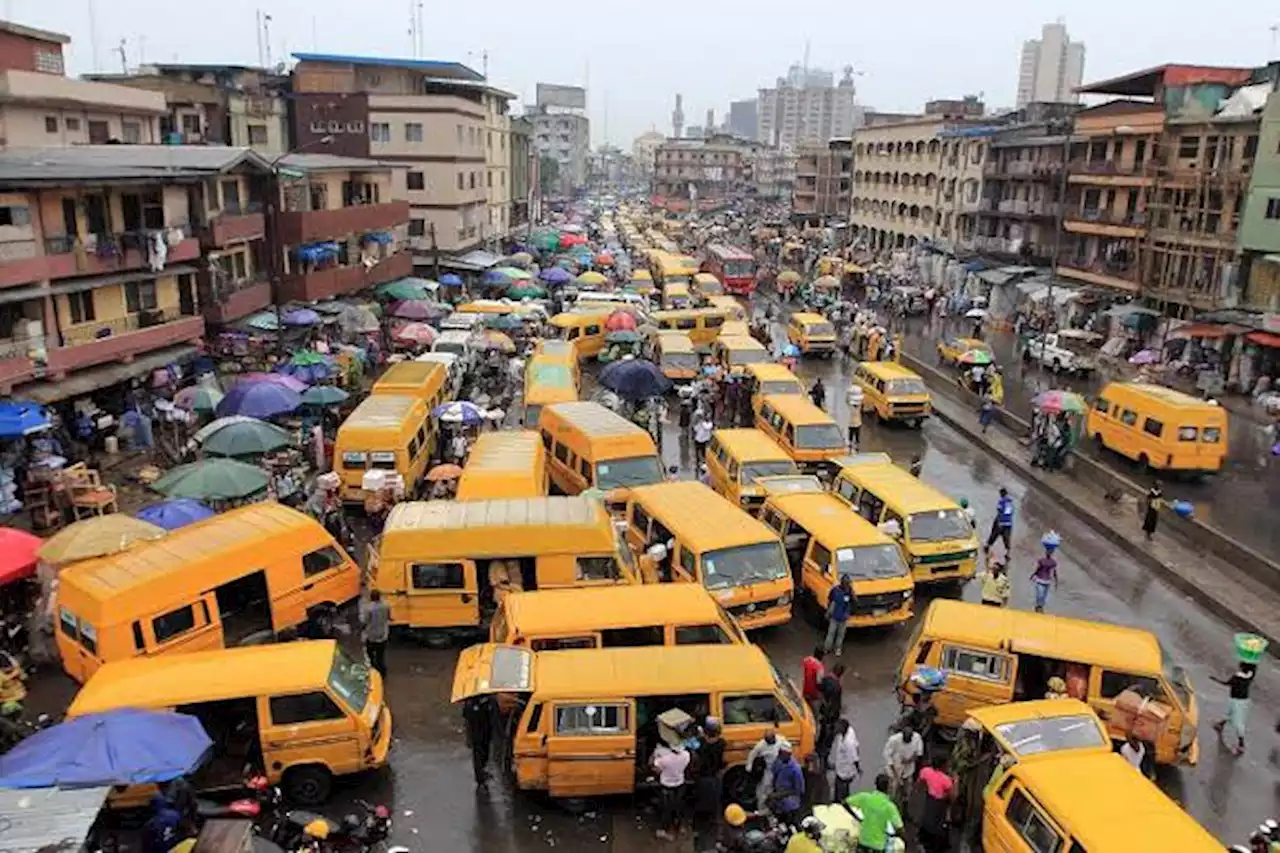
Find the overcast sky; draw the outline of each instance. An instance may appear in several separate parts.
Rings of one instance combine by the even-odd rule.
[[[963,1],[778,3],[759,0],[637,0],[518,2],[514,0],[423,0],[425,58],[463,61],[482,71],[486,52],[491,82],[532,101],[536,81],[588,86],[593,137],[627,147],[636,135],[651,128],[668,133],[675,92],[684,94],[686,125],[701,125],[709,107],[720,121],[729,101],[750,97],[803,58],[808,43],[810,65],[839,72],[847,64],[864,73],[858,78],[859,102],[887,111],[917,111],[927,99],[982,92],[988,107],[1013,106],[1020,46],[1038,35],[1042,24],[1063,15],[1071,38],[1086,43],[1086,82],[1165,62],[1249,66],[1278,57],[1273,27],[1280,24],[1280,4],[1273,0],[1231,0],[1210,5],[1182,0]],[[271,15],[272,58],[277,62],[295,50],[412,57],[408,0],[0,0],[6,18],[71,35],[69,72],[120,71],[120,40],[124,40],[129,65],[145,61],[257,63],[256,11]]]

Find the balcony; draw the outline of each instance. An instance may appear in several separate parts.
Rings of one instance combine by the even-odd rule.
[[[1143,235],[1146,225],[1146,214],[1141,212],[1119,213],[1093,208],[1067,210],[1065,215],[1064,228],[1067,232],[1117,237],[1139,237]]]
[[[1075,183],[1122,186],[1138,186],[1150,184],[1156,171],[1155,161],[1146,160],[1142,162],[1116,163],[1109,160],[1075,160],[1068,161],[1068,182]]]
[[[202,280],[200,286],[200,294],[203,316],[209,324],[220,325],[233,322],[265,308],[272,303],[270,283],[264,275],[238,282],[213,286]]]
[[[38,259],[45,262],[41,280],[105,274],[143,268],[147,267],[146,232],[122,232],[117,234],[90,238],[89,243],[77,250],[76,241],[66,236],[47,237],[45,241],[45,257]],[[168,247],[165,265],[199,259],[201,252],[200,242],[187,226],[171,226],[182,231],[184,236],[178,245]]]
[[[183,316],[175,310],[163,311],[143,311],[113,320],[88,323],[66,329],[63,333],[63,346],[48,351],[48,372],[58,379],[73,371],[105,363],[131,361],[137,356],[156,350],[195,341],[203,336],[205,327],[203,316]]]
[[[265,237],[265,218],[258,205],[252,204],[243,210],[226,210],[211,220],[203,231],[202,236],[206,247],[223,247],[235,242],[259,239]]]
[[[13,386],[31,380],[43,372],[46,358],[46,340],[44,335],[36,338],[14,339],[0,339],[0,394],[10,395]]]
[[[1093,260],[1067,252],[1061,254],[1055,269],[1059,275],[1094,284],[1135,293],[1139,292],[1140,288],[1136,280],[1138,273],[1137,261],[1119,261]]]
[[[983,166],[984,177],[997,178],[1047,179],[1062,175],[1062,163],[1057,161],[1016,160],[1001,162],[993,162],[989,160]]]
[[[334,267],[291,275],[280,282],[278,298],[281,302],[320,300],[358,291],[413,274],[413,262],[411,252],[400,252],[368,269],[361,265]]]
[[[285,245],[294,245],[338,238],[349,234],[391,229],[408,222],[410,209],[408,201],[395,201],[381,204],[359,204],[331,210],[281,212],[279,219],[280,242]]]

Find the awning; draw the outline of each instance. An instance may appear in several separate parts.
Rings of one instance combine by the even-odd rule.
[[[110,787],[71,789],[0,789],[0,847],[9,853],[29,853],[83,849],[85,840],[104,803]]]
[[[1123,317],[1139,314],[1154,317],[1160,316],[1160,312],[1143,306],[1127,303],[1129,304],[1115,305],[1103,312],[1104,316]]]
[[[1280,335],[1267,332],[1257,331],[1249,333],[1246,337],[1246,340],[1264,347],[1276,348],[1280,348]]]
[[[1219,339],[1227,337],[1230,333],[1227,327],[1220,325],[1208,323],[1191,323],[1172,330],[1169,335],[1170,338],[1190,338]]]
[[[186,361],[194,357],[198,352],[196,346],[184,345],[158,350],[139,357],[127,364],[107,364],[77,372],[58,382],[39,382],[19,387],[17,395],[44,404],[50,404],[82,395],[141,376],[175,363]]]

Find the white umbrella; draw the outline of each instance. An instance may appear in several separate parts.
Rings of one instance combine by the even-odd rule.
[[[972,308],[965,315],[966,318],[973,319],[985,319],[987,315],[987,311],[980,308]]]

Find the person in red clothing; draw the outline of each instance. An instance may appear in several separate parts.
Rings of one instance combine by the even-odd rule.
[[[810,656],[805,657],[802,661],[803,684],[802,691],[805,700],[815,709],[819,706],[821,699],[819,684],[824,674],[825,670],[822,660],[825,651],[822,645],[817,645]]]

